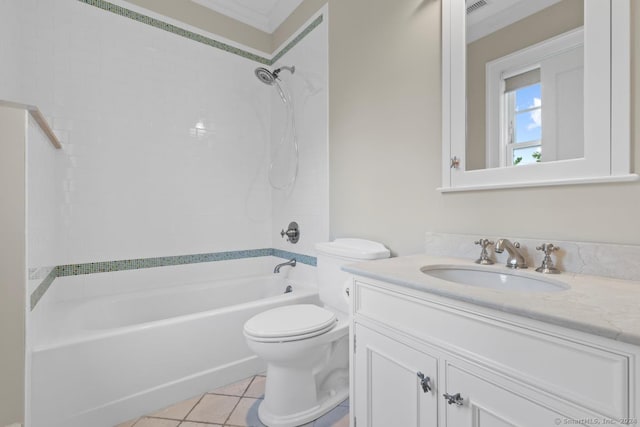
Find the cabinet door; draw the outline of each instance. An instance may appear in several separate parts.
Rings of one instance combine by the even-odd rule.
[[[437,359],[418,350],[380,334],[356,323],[355,329],[356,341],[356,349],[354,360],[355,399],[352,403],[357,427],[387,427],[391,426],[412,427],[437,427]],[[428,385],[430,389],[425,391],[418,375],[419,371],[425,378],[429,377]]]
[[[535,427],[573,424],[568,416],[559,413],[534,400],[518,394],[493,382],[488,376],[478,375],[472,371],[447,364],[446,369],[446,386],[440,395],[445,407],[446,427]],[[447,398],[441,395],[445,393],[454,396],[459,393],[461,400],[459,405],[453,403],[447,404]],[[580,425],[590,425],[588,417],[582,417]]]

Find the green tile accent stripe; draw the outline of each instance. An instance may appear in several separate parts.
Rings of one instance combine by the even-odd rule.
[[[189,255],[136,259],[77,264],[61,265],[56,268],[57,273],[57,277],[62,277],[97,273],[140,269],[167,266],[190,264],[238,259],[255,257],[268,256],[272,254],[272,249],[267,248],[263,249],[259,249],[235,251]]]
[[[315,28],[323,21],[323,15],[319,16],[279,52],[271,59],[266,58],[202,35],[145,15],[123,7],[114,4],[104,0],[77,0],[81,2],[101,9],[154,27],[189,39],[260,63],[266,65],[271,66]]]
[[[323,15],[320,15],[313,21],[301,32],[290,42],[283,48],[273,57],[268,65],[272,65],[278,61],[278,60],[298,43],[305,37],[314,29],[323,22]]]
[[[42,298],[49,288],[53,282],[56,277],[57,268],[53,268],[51,271],[34,291],[30,296],[30,307],[32,311],[41,298]]]
[[[31,309],[32,311],[50,287],[56,277],[61,277],[130,270],[210,262],[268,256],[272,256],[287,259],[295,258],[300,263],[316,267],[317,263],[316,257],[270,248],[199,254],[126,260],[109,261],[89,263],[61,265],[53,268],[43,281],[30,296]]]

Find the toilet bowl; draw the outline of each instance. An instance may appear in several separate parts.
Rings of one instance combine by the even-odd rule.
[[[334,313],[319,306],[302,304],[281,307],[285,310],[272,309],[255,316],[246,323],[244,332],[250,349],[267,362],[267,378],[265,390],[265,398],[258,408],[259,419],[266,425],[272,427],[288,427],[299,426],[315,419],[332,409],[348,397],[348,339],[349,323],[346,317],[339,319]],[[276,328],[270,329],[274,322],[291,325],[289,330]],[[305,317],[301,321],[299,316],[309,312],[313,313],[310,318]],[[275,336],[274,329],[283,332],[282,337]]]
[[[342,265],[369,259],[386,258],[390,253],[382,244],[360,239],[336,239],[335,241],[316,245],[318,253],[317,273],[320,300],[324,305],[301,304],[278,307],[258,314],[245,322],[244,333],[249,348],[267,363],[267,373],[265,396],[258,409],[258,417],[268,427],[296,427],[316,419],[332,409],[348,397],[349,385],[348,340],[350,302],[345,288],[349,283],[349,276],[340,269]]]

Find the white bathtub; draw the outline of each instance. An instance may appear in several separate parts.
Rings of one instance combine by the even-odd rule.
[[[78,298],[52,298],[42,306],[36,320],[31,366],[31,427],[93,427],[110,426],[262,371],[266,366],[251,353],[246,345],[242,332],[243,323],[255,314],[275,306],[305,302],[318,303],[316,287],[287,279],[285,275],[270,274],[236,279],[227,279],[132,291]],[[292,285],[293,293],[284,293],[286,285]],[[64,287],[60,282],[51,287]],[[84,278],[84,282],[91,280],[91,275]],[[113,276],[118,273],[104,273]]]

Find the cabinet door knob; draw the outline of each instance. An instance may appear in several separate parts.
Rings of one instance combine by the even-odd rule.
[[[451,395],[447,393],[446,392],[443,396],[449,405],[454,404],[458,406],[462,406],[463,404],[463,400],[465,400],[461,397],[460,393],[456,393],[455,395]]]
[[[430,377],[426,376],[421,372],[417,372],[417,376],[420,380],[420,383],[424,393],[430,392],[432,388],[430,384]]]

